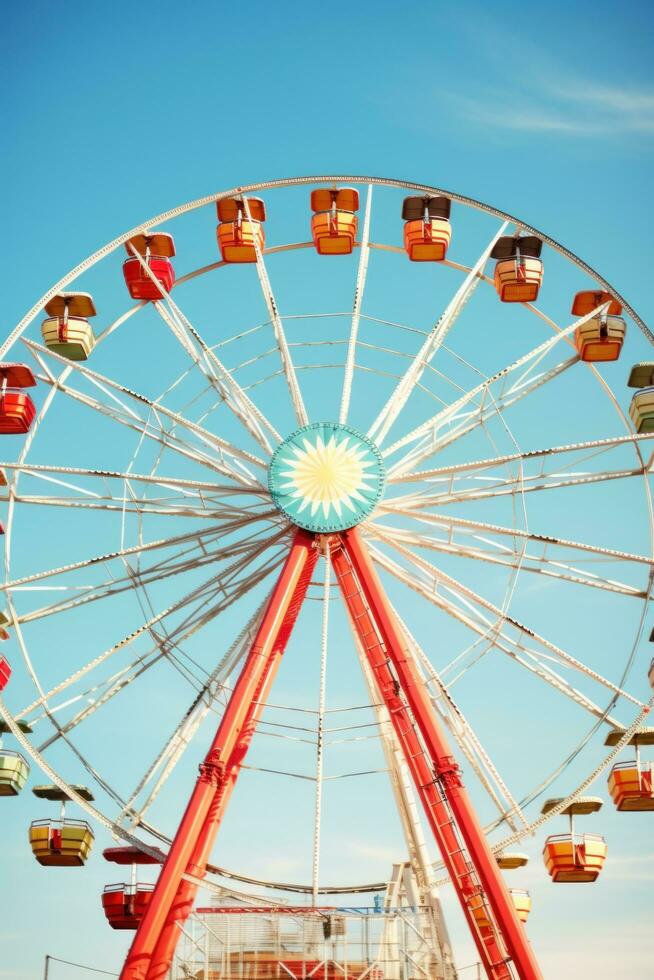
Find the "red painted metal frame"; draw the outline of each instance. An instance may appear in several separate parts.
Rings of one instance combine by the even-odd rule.
[[[468,797],[428,693],[357,528],[328,537],[332,563],[351,620],[388,712],[426,817],[447,868],[489,980],[542,980],[542,975],[497,864]],[[311,534],[298,529],[286,561],[210,749],[200,769],[200,775],[123,968],[120,980],[163,980],[170,968],[179,934],[179,926],[190,913],[198,886],[182,878],[185,873],[203,877],[216,835],[267,696],[304,599],[318,555],[317,543]],[[474,913],[484,920],[488,924],[480,925]]]
[[[164,975],[170,964],[164,962],[168,948],[173,950],[179,931],[170,928],[176,917],[187,911],[195,893],[195,887],[187,888],[182,876],[186,871],[204,873],[208,855],[224,813],[226,800],[252,736],[261,703],[272,681],[306,592],[317,557],[312,535],[300,530],[296,534],[288,556],[206,758],[200,767],[200,774],[158,879],[152,899],[137,931],[120,976],[122,980],[144,980]],[[159,943],[157,962],[152,959]]]
[[[354,528],[341,535],[343,547],[333,555],[332,560],[348,609],[359,607],[358,618],[353,619],[389,714],[429,822],[448,870],[489,978],[500,980],[513,976],[512,965],[520,980],[542,980],[542,976],[524,929],[516,914],[511,897],[462,782],[459,768],[453,758],[427,690],[358,531]],[[490,912],[488,927],[479,928],[472,910],[479,905]],[[362,608],[369,624],[365,630]]]

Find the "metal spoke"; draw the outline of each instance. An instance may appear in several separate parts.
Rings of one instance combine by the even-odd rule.
[[[253,238],[256,256],[256,264],[258,276],[279,352],[284,374],[298,423],[301,426],[308,424],[308,418],[287,342],[283,324],[271,286],[262,252],[259,245],[256,234]],[[252,223],[252,219],[247,196],[242,197],[244,208],[248,222]]]
[[[167,488],[179,488],[181,492],[198,494],[205,490],[217,495],[256,494],[260,492],[256,488],[236,487],[231,484],[220,484],[210,481],[203,481],[167,476],[110,470],[101,470],[45,464],[39,464],[20,461],[1,461],[0,471],[14,470],[37,477],[47,473],[52,473],[70,476],[79,476],[105,480],[115,480],[151,484]]]
[[[633,433],[624,436],[612,437],[528,451],[507,454],[485,459],[452,464],[430,469],[413,471],[388,478],[388,483],[404,483],[429,481],[445,476],[453,476],[459,473],[498,467],[511,463],[529,461],[539,458],[581,451],[607,450],[624,445],[638,444],[654,439],[654,433],[637,434]],[[651,467],[648,463],[640,472],[648,472]],[[6,464],[0,464],[0,469]]]
[[[491,478],[469,477],[466,482],[478,483],[477,485],[447,490],[440,493],[426,493],[419,495],[425,506],[436,507],[472,500],[487,499],[496,499],[501,497],[546,490],[554,490],[577,486],[584,486],[637,476],[642,477],[645,469],[641,467],[636,469],[609,470],[597,472],[587,471],[574,471],[563,473],[559,470],[549,473],[543,470],[537,474],[529,475],[521,473],[517,476]]]
[[[646,597],[647,591],[588,570],[549,558],[545,555],[533,555],[523,549],[518,554],[514,548],[491,541],[483,535],[464,530],[463,534],[478,542],[475,547],[458,542],[451,528],[444,532],[445,536],[441,539],[381,525],[374,525],[392,539],[409,546],[481,561],[601,590],[641,599]]]
[[[366,282],[369,254],[370,224],[373,186],[368,184],[363,229],[360,245],[359,263],[354,296],[350,330],[343,383],[339,420],[340,424],[345,424],[348,418],[358,333],[361,313],[360,313]]]
[[[405,373],[370,428],[368,434],[380,446],[408,399],[415,386],[419,381],[426,367],[440,348],[447,334],[454,324],[482,278],[485,265],[494,246],[506,229],[509,222],[503,222],[472,268],[426,339],[422,347]]]
[[[252,402],[201,336],[164,287],[154,275],[150,267],[141,254],[130,243],[130,249],[146,274],[156,285],[165,302],[155,301],[153,305],[172,333],[211,385],[228,407],[267,452],[271,452],[271,444],[263,431],[262,424],[279,441],[281,437],[261,412]],[[198,344],[201,353],[196,349],[194,341]]]
[[[400,553],[409,558],[414,566],[427,574],[429,581],[425,584],[416,579],[415,571],[408,573],[376,548],[372,549],[374,560],[392,574],[482,636],[489,639],[493,646],[501,650],[555,687],[589,712],[615,726],[619,724],[589,698],[574,688],[562,677],[541,661],[537,653],[525,647],[523,637],[539,643],[553,654],[557,660],[587,675],[595,681],[640,707],[642,703],[625,691],[522,624],[456,580],[418,558],[395,547]],[[446,591],[463,597],[464,603],[474,615],[466,614],[444,595]],[[502,629],[503,625],[515,628],[521,638],[518,642],[513,639]],[[477,610],[475,606],[486,609],[496,617],[493,622]],[[438,593],[435,587],[437,583],[444,587]]]
[[[18,503],[29,505],[60,507],[85,510],[158,515],[157,516],[189,517],[213,521],[222,517],[243,514],[250,514],[253,520],[266,520],[272,523],[279,523],[279,512],[269,507],[265,509],[267,505],[266,501],[242,508],[214,505],[211,499],[204,499],[202,507],[194,507],[186,502],[178,504],[166,502],[168,498],[134,498],[128,505],[124,497],[114,497],[107,495],[94,495],[95,499],[72,497],[43,496],[13,493],[9,495],[0,494],[0,500],[6,501],[11,499]]]
[[[149,423],[110,392],[115,391],[128,398],[147,407],[157,419],[162,433],[172,437],[161,425],[159,416],[169,419],[177,426],[181,425],[220,456],[213,463],[214,467],[233,479],[247,486],[264,486],[252,474],[243,463],[266,469],[266,463],[258,457],[237,447],[206,429],[140,394],[84,366],[79,362],[71,362],[36,342],[24,339],[23,342],[35,356],[38,362],[47,373],[41,380],[95,408],[96,404],[87,396],[54,378],[42,358],[44,354],[67,366],[72,365],[75,371],[116,402],[125,414],[125,418],[102,402],[102,413],[149,436],[147,429]],[[234,462],[241,468],[234,469]],[[180,442],[179,437],[175,436],[175,440]],[[190,447],[186,447],[187,455]]]
[[[507,394],[517,396],[526,388],[530,391],[534,389],[534,381],[527,382],[530,373],[556,345],[570,336],[593,317],[605,311],[609,307],[606,303],[590,313],[578,319],[569,326],[505,367],[496,372],[406,435],[394,443],[384,451],[384,455],[388,456],[425,435],[433,436],[436,429],[442,426],[469,403],[485,393],[499,381],[505,381],[520,368],[527,366],[526,370],[508,390]],[[564,363],[566,367],[580,359],[577,355]],[[543,375],[548,381],[553,375],[550,370]],[[563,366],[559,365],[558,374]]]
[[[513,528],[464,518],[454,517],[449,513],[428,514],[423,511],[418,504],[414,506],[394,507],[385,504],[383,508],[396,514],[412,517],[418,517],[421,522],[449,527],[458,527],[537,542],[546,546],[558,546],[582,552],[600,555],[604,558],[622,560],[650,566],[654,563],[654,557],[627,552],[549,535],[543,535],[518,528]]]

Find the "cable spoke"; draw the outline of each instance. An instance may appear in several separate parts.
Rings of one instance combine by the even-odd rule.
[[[503,820],[507,821],[511,827],[516,828],[513,818],[517,816],[526,828],[528,825],[520,806],[514,798],[468,721],[424,651],[417,642],[405,623],[395,609],[395,614],[413,649],[418,668],[423,674],[426,684],[430,691],[433,705],[442,717],[482,785],[497,808]]]
[[[283,550],[244,578],[234,581],[236,575],[255,559],[261,552],[252,553],[226,568],[220,576],[214,576],[157,617],[157,622],[195,602],[201,603],[198,612],[190,616],[177,627],[170,640],[161,640],[157,647],[108,679],[104,693],[87,705],[65,724],[57,726],[57,730],[38,749],[43,751],[86,720],[160,660],[170,655],[172,642],[178,645],[209,623],[271,573],[283,560]],[[17,717],[25,717],[38,704],[47,703],[49,694],[41,698]],[[96,667],[101,660],[107,660],[108,652],[93,662]],[[58,685],[58,691],[73,681],[69,680]],[[140,628],[141,633],[151,629],[151,623]],[[88,664],[83,673],[93,668]],[[52,710],[48,710],[48,717],[52,718]],[[212,599],[218,600],[208,606]],[[78,671],[77,680],[82,675]]]
[[[308,424],[308,418],[289,349],[282,321],[271,286],[262,252],[259,245],[256,234],[253,238],[256,255],[257,272],[264,298],[272,325],[279,352],[283,370],[298,423],[301,427]],[[244,195],[243,202],[248,222],[252,223],[248,199]]]
[[[318,714],[317,715],[315,788],[312,863],[312,893],[314,906],[318,905],[321,838],[322,801],[324,754],[325,742],[324,735],[326,696],[326,687],[329,621],[329,610],[331,583],[331,568],[330,547],[327,541],[324,553],[324,573],[322,613],[321,647]]]
[[[507,228],[508,222],[504,221],[467,275],[443,313],[426,339],[422,347],[405,373],[370,428],[368,435],[380,446],[408,399],[415,386],[419,381],[426,367],[435,355],[483,276],[484,267],[495,244]]]
[[[0,589],[6,591],[53,576],[57,576],[99,564],[122,559],[128,556],[197,541],[195,547],[203,549],[212,538],[218,538],[228,532],[250,524],[256,519],[252,518],[228,526],[224,525],[215,525],[208,528],[140,544],[95,556],[69,564],[38,572],[0,584]]]
[[[270,538],[253,545],[246,539],[222,546],[218,551],[207,551],[201,544],[157,563],[140,572],[139,577],[142,586],[163,580],[181,573],[194,570],[242,553],[249,554],[258,551],[269,542],[288,533],[285,528]],[[47,588],[52,591],[73,591],[82,592],[79,597],[65,598],[53,604],[14,617],[12,622],[23,624],[31,622],[132,590],[134,586],[133,576],[129,573],[119,578],[111,578],[103,583],[77,586],[72,589],[68,586]],[[14,591],[22,591],[25,587],[17,586]],[[199,548],[200,555],[192,554]]]
[[[345,424],[348,418],[355,361],[356,348],[359,328],[361,306],[365,289],[369,256],[369,243],[373,186],[368,184],[362,238],[361,236],[359,263],[353,303],[353,307],[343,383],[339,420],[340,424]]]
[[[202,594],[213,581],[220,592],[224,584],[234,573],[243,567],[244,559],[240,556],[235,562],[209,580],[149,619],[106,650],[43,694],[17,714],[17,718],[22,719],[77,682],[117,653],[130,645],[146,633],[151,633],[153,627],[183,608],[198,595]]]
[[[220,695],[230,676],[246,655],[253,639],[268,601],[268,596],[252,616],[247,624],[211,673],[159,753],[126,801],[123,810],[116,819],[117,824],[128,818],[132,826],[137,826],[141,821],[188,748],[204,719]],[[135,805],[142,792],[156,776],[156,781],[144,802],[135,810]]]

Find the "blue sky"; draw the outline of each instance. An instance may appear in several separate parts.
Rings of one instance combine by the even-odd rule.
[[[344,172],[389,176],[430,183],[486,201],[515,214],[569,246],[616,285],[646,321],[652,322],[650,181],[654,130],[654,81],[652,77],[652,8],[647,4],[553,3],[544,8],[480,4],[388,3],[331,4],[329,11],[303,3],[190,3],[184,6],[164,0],[155,6],[32,3],[4,7],[5,55],[0,66],[3,97],[3,211],[4,329],[8,330],[47,287],[91,251],[141,220],[182,202],[241,183],[298,174]],[[567,980],[585,971],[599,980],[630,972],[645,976],[652,908],[653,855],[644,815],[633,817],[628,829],[606,808],[601,828],[611,834],[612,858],[601,881],[592,892],[560,891],[545,884],[536,841],[525,881],[537,901],[531,933],[549,974]],[[22,980],[39,976],[45,953],[116,968],[126,941],[106,928],[97,910],[99,889],[111,877],[98,854],[86,870],[49,876],[32,862],[25,845],[26,823],[40,814],[30,793],[3,804],[5,855],[1,867],[0,976]],[[363,829],[347,842],[346,859],[364,876],[391,859],[391,852],[370,846]],[[230,824],[227,839],[234,855],[247,851],[243,829]],[[42,544],[42,566],[58,541]],[[539,761],[546,753],[545,744],[533,745]],[[278,872],[294,871],[279,856]],[[490,730],[493,712],[482,715]]]

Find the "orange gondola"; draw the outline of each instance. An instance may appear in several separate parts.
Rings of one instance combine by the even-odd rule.
[[[532,905],[530,894],[528,891],[521,889],[509,889],[509,890],[518,919],[524,923],[527,921]],[[487,908],[480,896],[476,896],[471,901],[471,909],[476,922],[482,928],[488,928],[490,921]]]
[[[451,201],[447,197],[405,197],[402,208],[402,217],[405,222],[403,237],[405,250],[412,261],[428,261],[439,262],[444,260],[451,240],[452,231],[450,221]]]
[[[609,292],[597,290],[586,290],[576,293],[574,298],[571,311],[574,316],[581,317],[591,313],[599,307],[608,303],[607,314],[611,316],[619,316],[622,312],[622,305],[619,301],[615,300]]]
[[[532,302],[537,299],[543,276],[543,264],[540,259],[543,242],[535,236],[503,236],[498,239],[490,254],[496,261],[494,280],[496,290],[502,302]]]
[[[569,833],[549,836],[545,842],[543,852],[544,863],[553,881],[559,883],[578,883],[595,881],[599,875],[605,862],[607,851],[606,841],[603,837],[591,834],[575,835],[573,821],[574,815],[586,815],[599,810],[602,805],[602,800],[594,797],[580,797],[562,811],[571,820]],[[558,799],[551,799],[544,804],[542,812],[547,813],[562,801]]]
[[[311,220],[311,226],[313,242],[318,253],[322,255],[336,255],[349,254],[353,251],[358,225],[356,213],[359,207],[359,194],[355,188],[342,187],[342,188],[321,188],[311,191],[310,206],[314,213]]]
[[[571,309],[572,314],[578,317],[586,316],[601,307],[607,308],[593,316],[576,329],[574,336],[575,344],[582,360],[586,362],[605,362],[617,360],[623,347],[626,331],[626,323],[620,315],[623,307],[606,292],[583,291],[575,295]]]
[[[219,222],[217,229],[217,239],[223,261],[227,263],[257,263],[257,250],[262,254],[265,246],[265,237],[262,224],[266,218],[265,204],[261,198],[225,198],[217,202],[217,211]]]
[[[175,273],[170,259],[176,254],[172,235],[161,232],[144,232],[131,237],[125,244],[129,258],[123,264],[123,273],[128,290],[132,299],[153,301],[162,300],[164,292],[169,293],[175,281]]]
[[[654,762],[642,762],[640,756],[641,746],[654,746],[654,728],[646,728],[634,733],[629,742],[635,749],[635,760],[617,763],[613,766],[608,779],[608,789],[618,811],[637,812],[654,811]],[[624,735],[624,731],[616,729],[610,731],[605,741],[606,746],[615,746]]]

